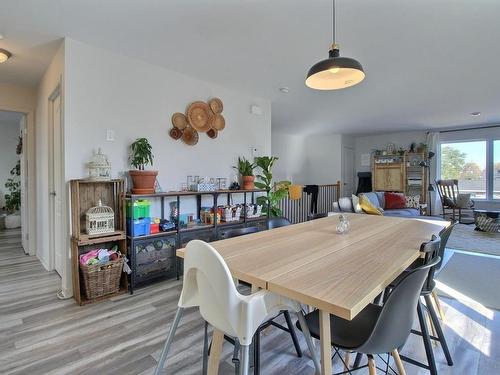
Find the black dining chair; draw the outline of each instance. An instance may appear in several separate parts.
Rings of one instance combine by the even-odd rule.
[[[291,223],[287,218],[283,217],[274,217],[269,219],[268,220],[268,229],[273,229],[285,226],[291,225]]]
[[[328,213],[312,213],[307,216],[307,221],[311,221],[314,220],[328,217]]]
[[[241,228],[227,229],[225,230],[220,233],[219,238],[221,240],[245,235],[254,233],[259,232],[259,228],[254,226],[252,227]]]
[[[285,310],[274,317],[259,327],[254,336],[254,374],[256,375],[260,374],[260,336],[262,331],[271,325],[289,333],[292,339],[293,344],[299,358],[303,356],[289,312]],[[241,236],[253,233],[259,232],[259,227],[248,227],[246,228],[242,228],[228,229],[222,232],[219,237],[221,239],[227,239]],[[225,335],[225,339],[234,345],[234,351],[232,360],[235,365],[236,374],[238,374],[239,366],[239,361],[238,357],[239,349],[239,344],[232,338]],[[286,327],[280,324],[275,321],[279,316],[283,316],[286,323]],[[242,282],[239,283],[249,286],[249,284]]]
[[[404,367],[399,354],[399,348],[403,347],[410,334],[413,323],[415,310],[422,312],[420,293],[432,267],[440,261],[439,256],[428,263],[417,268],[405,274],[401,281],[393,290],[383,305],[371,304],[366,307],[352,320],[347,320],[331,315],[330,319],[331,329],[331,343],[335,351],[334,356],[338,355],[344,364],[345,374],[368,366],[371,375],[376,374],[377,368],[386,373],[390,369],[395,372],[389,364],[389,355],[392,354],[400,375],[405,373]],[[319,311],[315,310],[305,316],[312,337],[320,340]],[[350,352],[356,352],[368,356],[368,364],[354,369],[349,369],[348,358]],[[377,367],[374,359],[374,355],[381,357],[386,365],[385,369]],[[340,355],[339,348],[347,352],[345,361]],[[387,360],[382,358],[382,354],[388,354]],[[296,325],[300,330],[300,322]]]

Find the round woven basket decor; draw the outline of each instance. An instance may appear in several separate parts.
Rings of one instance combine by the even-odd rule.
[[[181,130],[185,128],[188,124],[186,116],[182,113],[178,112],[172,115],[172,119],[171,120],[174,127]]]
[[[181,138],[183,134],[183,131],[176,127],[174,127],[170,129],[169,134],[172,139],[177,140]]]
[[[210,129],[207,133],[207,136],[212,139],[213,139],[217,138],[218,134],[218,130],[214,129]]]
[[[190,125],[196,130],[200,132],[207,132],[210,128],[210,114],[208,105],[205,102],[198,101],[191,104],[188,108],[187,113],[187,117]]]
[[[216,114],[212,116],[211,121],[211,128],[221,131],[225,128],[225,121],[224,117],[220,114]]]
[[[218,114],[222,113],[223,109],[223,103],[221,99],[217,98],[213,98],[208,101],[208,104],[213,113]]]
[[[188,145],[193,146],[197,144],[198,142],[199,137],[198,132],[194,129],[189,126],[184,129],[184,131],[182,137],[183,142]]]

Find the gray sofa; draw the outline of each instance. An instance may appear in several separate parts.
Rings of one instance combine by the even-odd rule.
[[[385,210],[385,199],[384,192],[371,192],[369,193],[361,193],[359,196],[364,195],[369,199],[372,204],[381,210],[384,216],[401,217],[419,217],[421,214],[420,209],[416,208],[390,209]],[[365,213],[362,211],[356,210],[354,204],[353,206],[352,197],[343,197],[345,198],[340,198],[338,202],[334,202],[334,211],[339,212],[348,212]]]

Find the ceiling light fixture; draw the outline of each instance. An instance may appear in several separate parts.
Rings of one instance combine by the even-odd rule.
[[[9,59],[12,55],[9,51],[0,48],[0,63],[3,63]]]
[[[357,60],[346,57],[340,57],[339,47],[335,41],[336,32],[335,7],[335,0],[332,0],[332,35],[333,43],[329,51],[329,58],[321,61],[312,66],[308,72],[305,84],[312,89],[323,90],[334,90],[346,88],[358,84],[366,77],[362,66]]]
[[[470,115],[474,117],[477,117],[481,115],[481,112],[475,111],[476,112],[471,112]]]

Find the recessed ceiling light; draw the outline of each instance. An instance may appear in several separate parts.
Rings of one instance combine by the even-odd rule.
[[[481,115],[481,112],[476,111],[474,112],[469,113],[472,115],[470,116],[477,117]]]
[[[6,61],[11,57],[11,53],[8,51],[0,48],[0,63],[2,63]]]
[[[280,90],[279,91],[283,93],[289,93],[290,89],[287,87],[282,87],[278,89]]]

